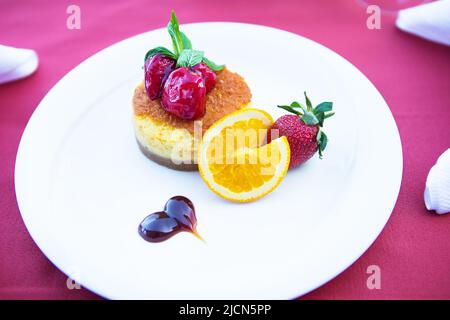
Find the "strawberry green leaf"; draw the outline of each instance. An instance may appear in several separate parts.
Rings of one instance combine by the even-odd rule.
[[[329,118],[335,114],[335,112],[332,112],[328,113],[324,115],[324,119],[325,119]]]
[[[226,66],[224,65],[218,65],[205,57],[203,57],[202,61],[210,68],[214,71],[216,71],[216,72],[221,70]]]
[[[318,148],[319,152],[319,156],[322,160],[323,152],[327,146],[328,140],[328,139],[325,133],[321,130],[320,130],[317,136]],[[320,136],[319,134],[320,132]]]
[[[327,112],[332,110],[333,103],[331,102],[323,102],[321,103],[315,107],[314,112],[316,113],[323,112]]]
[[[300,116],[303,114],[301,113],[293,108],[293,107],[286,105],[278,105],[277,107],[281,108],[287,111],[295,114]]]
[[[322,133],[322,130],[318,130],[317,137],[316,135],[316,140],[318,144],[319,145]]]
[[[293,102],[289,105],[278,105],[278,107],[295,114],[299,116],[304,123],[309,126],[315,126],[318,130],[316,138],[318,150],[321,159],[324,151],[328,143],[328,138],[326,134],[322,131],[324,120],[334,115],[334,112],[331,112],[333,104],[332,102],[323,102],[318,105],[314,108],[305,91],[304,93],[306,104],[306,108],[296,101]]]
[[[322,127],[325,119],[325,115],[322,111],[321,113],[317,113],[315,114],[319,122],[319,126]]]
[[[306,102],[307,108],[308,111],[312,111],[313,109],[312,104],[308,97],[306,93],[306,92],[305,90],[304,94]]]
[[[183,43],[180,31],[179,30],[179,25],[178,20],[173,10],[172,9],[171,18],[168,24],[167,28],[172,40],[172,43],[175,54],[177,57],[183,50]]]
[[[181,53],[178,58],[177,62],[177,66],[186,67],[192,67],[201,62],[203,58],[204,52],[202,51],[194,50],[190,49],[186,49],[181,52]]]
[[[296,101],[295,101],[293,102],[292,102],[290,106],[293,108],[300,108],[302,110],[302,114],[307,112],[306,108],[303,105]]]
[[[300,119],[306,124],[311,126],[319,124],[319,121],[314,113],[308,111],[302,115]]]
[[[305,107],[300,103],[296,101],[292,102],[290,106],[294,108],[300,108],[303,112],[304,113],[308,112],[307,111]]]
[[[161,54],[175,60],[177,59],[174,53],[173,53],[168,49],[164,47],[157,47],[150,50],[146,53],[144,61],[146,61],[148,58],[157,54]]]

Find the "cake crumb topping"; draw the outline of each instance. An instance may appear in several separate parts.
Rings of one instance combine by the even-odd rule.
[[[239,74],[232,72],[225,68],[217,73],[217,81],[215,87],[206,95],[206,112],[204,116],[196,121],[202,121],[202,132],[204,132],[215,122],[226,115],[242,108],[249,104],[251,97],[251,92],[248,86],[244,80]],[[194,121],[181,119],[165,111],[162,107],[159,99],[151,101],[145,92],[145,88],[142,82],[135,90],[133,98],[133,105],[135,116],[150,117],[155,121],[168,124],[176,128],[186,129],[193,134],[194,129]]]

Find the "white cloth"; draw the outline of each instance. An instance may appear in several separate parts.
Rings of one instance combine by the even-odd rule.
[[[450,46],[450,0],[439,0],[399,11],[396,23],[398,28],[404,31],[438,43]]]
[[[0,45],[0,84],[20,79],[26,77],[30,75],[37,69],[38,65],[38,57],[35,51],[28,49],[24,49],[16,48],[8,46]]]
[[[428,210],[433,210],[439,214],[450,213],[450,149],[447,149],[438,159],[435,165],[431,169],[428,175],[424,195],[425,204]]]

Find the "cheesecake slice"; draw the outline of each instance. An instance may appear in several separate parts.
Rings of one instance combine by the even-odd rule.
[[[238,74],[225,68],[217,72],[217,81],[215,87],[206,95],[206,111],[203,117],[197,120],[184,120],[173,115],[164,110],[160,103],[160,99],[150,100],[146,92],[143,82],[138,85],[135,89],[132,101],[134,128],[137,142],[143,154],[156,163],[173,169],[185,171],[197,171],[197,146],[204,132],[215,122],[226,115],[247,106],[251,100],[251,92],[244,79]]]

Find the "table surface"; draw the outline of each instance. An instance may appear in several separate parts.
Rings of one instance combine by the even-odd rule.
[[[128,37],[166,25],[171,7],[175,9],[181,22],[231,21],[260,24],[291,31],[316,41],[336,51],[355,65],[371,80],[385,98],[396,120],[401,136],[404,159],[404,173],[399,197],[392,215],[382,233],[366,253],[347,270],[325,285],[303,297],[307,299],[450,299],[450,216],[440,216],[428,213],[423,204],[423,190],[428,171],[440,154],[450,147],[450,48],[438,45],[404,33],[394,27],[395,16],[390,13],[381,15],[381,30],[369,30],[365,24],[368,16],[364,7],[355,0],[229,1],[200,0],[158,1],[75,1],[81,9],[81,30],[70,30],[66,27],[67,9],[72,1],[30,1],[2,0],[0,4],[0,44],[36,49],[40,59],[39,71],[27,79],[0,86],[0,299],[95,299],[100,297],[84,289],[68,290],[65,275],[55,268],[36,246],[26,229],[19,213],[14,190],[14,162],[21,135],[31,114],[44,96],[60,78],[82,61],[103,48]],[[372,265],[380,266],[382,288],[370,290],[367,286],[367,268]]]

